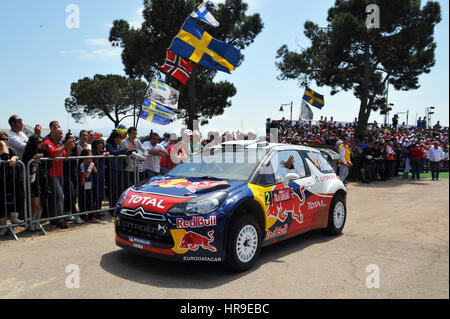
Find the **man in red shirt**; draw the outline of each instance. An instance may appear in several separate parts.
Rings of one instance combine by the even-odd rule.
[[[50,213],[50,217],[60,216],[64,214],[64,204],[63,181],[63,164],[64,160],[52,160],[47,166],[49,167],[47,174],[51,195],[48,205]],[[50,133],[50,139],[44,141],[43,151],[46,157],[51,158],[66,157],[70,155],[72,150],[75,146],[74,142],[72,138],[66,140],[62,146],[59,144],[63,136],[63,132],[59,126],[55,126]],[[68,227],[62,218],[55,222],[56,226],[64,229]]]
[[[169,154],[166,156],[161,156],[160,163],[161,174],[164,175],[173,168],[179,163],[184,161],[188,159],[188,156],[184,149],[181,147],[181,143],[177,143],[177,139],[175,134],[172,134],[170,138],[170,146],[166,150]]]
[[[421,164],[422,159],[424,154],[422,149],[416,144],[415,144],[409,149],[408,153],[410,160],[411,164],[412,176],[413,181],[416,176],[416,180],[420,180]]]

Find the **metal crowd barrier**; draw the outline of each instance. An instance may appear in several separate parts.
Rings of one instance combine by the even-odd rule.
[[[19,161],[12,167],[10,165],[10,161],[6,161],[0,160],[0,232],[3,232],[6,228],[16,241],[18,238],[14,231],[14,227],[19,226],[26,226],[29,222],[28,218],[25,192],[26,182],[26,177],[25,166],[23,162]],[[16,218],[23,219],[23,222],[19,223],[12,221],[8,225],[8,218],[11,218],[13,214],[16,215]]]
[[[18,211],[24,222],[19,224],[0,225],[0,230],[7,228],[17,241],[17,236],[14,232],[14,227],[19,226],[30,228],[47,235],[42,223],[49,221],[52,223],[65,222],[78,216],[100,213],[106,213],[113,210],[118,199],[124,190],[130,186],[138,183],[147,177],[142,170],[142,166],[137,159],[131,156],[120,155],[118,156],[100,156],[45,158],[33,159],[28,162],[26,166],[21,162],[17,160],[16,167],[8,172],[8,162],[1,162],[0,177],[6,177],[1,179],[5,192],[0,194],[5,200],[0,202],[0,219],[7,217],[7,213]],[[81,166],[87,159],[91,159],[97,169],[96,173],[91,172],[91,177],[86,181],[81,172]],[[6,181],[13,174],[12,180],[17,182]]]

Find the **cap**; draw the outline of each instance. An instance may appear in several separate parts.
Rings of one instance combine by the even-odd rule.
[[[189,135],[187,136],[192,136],[193,135],[192,130],[188,129],[186,129],[185,131],[184,129],[184,134]]]

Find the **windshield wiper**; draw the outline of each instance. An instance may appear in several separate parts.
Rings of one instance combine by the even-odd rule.
[[[220,180],[226,180],[228,179],[214,177],[212,176],[203,176],[198,178],[205,179]]]

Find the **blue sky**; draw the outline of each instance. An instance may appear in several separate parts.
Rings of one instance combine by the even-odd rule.
[[[69,117],[64,108],[64,100],[69,96],[71,84],[86,76],[91,77],[96,74],[124,74],[119,48],[112,48],[107,40],[112,21],[123,18],[138,27],[142,21],[143,0],[39,0],[5,0],[0,2],[0,28],[3,45],[0,51],[1,70],[0,75],[0,128],[9,128],[7,120],[11,114],[17,114],[23,118],[25,123],[34,126],[37,122],[46,127],[51,120],[59,120],[64,130],[71,128],[76,135],[83,127],[107,134],[113,129],[113,123],[106,119],[87,119],[83,124],[79,124]],[[320,25],[326,26],[327,10],[334,4],[334,0],[309,1],[303,0],[249,0],[249,13],[259,12],[265,27],[251,46],[244,50],[245,60],[241,67],[229,74],[221,73],[215,80],[227,80],[235,84],[238,92],[232,100],[232,106],[222,115],[211,120],[209,125],[202,127],[202,131],[217,130],[222,131],[236,129],[263,131],[265,118],[289,118],[289,107],[284,107],[285,113],[279,112],[280,105],[293,102],[293,119],[298,117],[304,88],[299,88],[295,80],[279,81],[275,78],[279,73],[275,66],[276,51],[285,43],[292,51],[310,45],[303,33],[304,21],[310,20]],[[436,64],[431,73],[420,76],[420,89],[407,92],[396,92],[391,85],[388,102],[394,104],[392,113],[409,111],[409,124],[425,114],[425,107],[436,106],[433,124],[439,119],[443,125],[449,125],[449,32],[449,1],[439,1],[442,9],[442,22],[435,28],[435,40],[438,46],[436,52]],[[325,107],[321,110],[313,108],[314,119],[333,116],[337,121],[352,121],[358,114],[359,102],[351,92],[342,92],[330,97],[330,87],[317,87],[314,83],[311,87],[325,96]],[[158,132],[179,132],[182,126],[181,120],[166,126],[161,126],[144,121],[139,121],[139,135],[145,135],[152,129]],[[80,10],[80,29],[70,29],[66,27],[67,12],[66,7],[71,4],[76,4]],[[374,112],[369,120],[383,123],[383,117]],[[131,126],[132,120],[125,120],[124,125]],[[405,121],[406,117],[402,114],[399,121]]]

